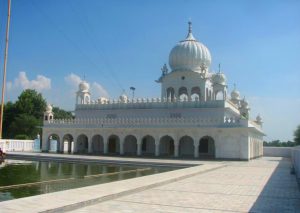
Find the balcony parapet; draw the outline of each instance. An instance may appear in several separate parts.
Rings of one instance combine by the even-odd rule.
[[[230,117],[218,118],[205,118],[201,117],[181,118],[157,117],[127,118],[111,118],[77,119],[63,119],[48,121],[44,121],[44,127],[49,128],[53,127],[54,128],[165,128],[188,127],[217,127],[221,128],[240,127],[247,127],[247,121],[239,118]]]
[[[80,110],[99,109],[103,110],[108,109],[155,109],[178,108],[220,108],[225,106],[226,101],[222,100],[202,101],[196,100],[198,99],[192,100],[181,100],[177,99],[176,101],[172,101],[169,99],[151,98],[153,99],[138,99],[130,100],[126,102],[117,101],[115,100],[97,101],[93,101],[87,104],[77,104],[76,106],[76,110]]]

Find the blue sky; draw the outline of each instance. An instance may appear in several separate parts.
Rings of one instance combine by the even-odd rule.
[[[259,112],[265,121],[264,126],[267,135],[266,140],[292,140],[294,130],[300,121],[300,1],[292,0],[273,1],[212,0],[208,1],[192,0],[148,0],[144,1],[132,0],[50,0],[12,0],[12,9],[11,28],[7,76],[8,86],[6,100],[15,100],[23,88],[35,88],[44,94],[48,102],[68,110],[74,110],[76,85],[84,75],[91,86],[94,99],[101,95],[117,98],[124,88],[129,95],[129,86],[135,86],[137,97],[160,97],[160,85],[154,82],[161,74],[160,69],[164,63],[168,63],[168,55],[173,46],[186,37],[188,20],[192,19],[194,36],[208,47],[212,56],[211,70],[216,70],[219,63],[228,80],[229,91],[231,91],[235,82],[242,96],[246,96],[251,106],[251,114],[254,119]],[[2,67],[3,59],[6,12],[7,0],[0,0],[0,62]]]

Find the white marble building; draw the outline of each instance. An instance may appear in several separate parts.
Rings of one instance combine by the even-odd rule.
[[[169,71],[167,65],[163,65],[161,77],[157,81],[161,86],[161,98],[144,98],[130,99],[124,94],[120,96],[118,100],[111,100],[103,98],[91,101],[88,83],[84,81],[80,83],[75,108],[75,119],[69,120],[55,120],[52,111],[52,107],[48,105],[44,120],[42,144],[42,151],[50,151],[50,142],[53,137],[57,139],[57,151],[103,155],[108,154],[145,156],[163,156],[187,158],[208,158],[249,160],[263,155],[263,140],[262,121],[259,115],[254,121],[250,120],[248,102],[240,97],[240,93],[234,88],[229,97],[227,90],[226,77],[220,70],[216,73],[210,72],[211,56],[208,48],[194,38],[190,22],[187,37],[175,45],[169,56]]]

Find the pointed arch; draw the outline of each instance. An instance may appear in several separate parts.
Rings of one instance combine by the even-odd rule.
[[[167,135],[162,137],[161,138],[159,143],[159,147],[160,155],[163,156],[174,156],[174,140],[171,136]]]
[[[93,136],[92,139],[92,153],[95,154],[103,154],[104,150],[104,140],[102,136],[98,134],[97,134]]]
[[[154,137],[150,135],[147,135],[142,138],[142,155],[149,155],[154,156],[155,154],[155,141]]]
[[[188,136],[184,136],[180,138],[179,143],[179,155],[180,157],[184,157],[193,158],[194,156],[194,141],[192,137]]]
[[[76,152],[80,154],[84,154],[88,153],[88,145],[89,147],[88,141],[88,137],[84,134],[82,134],[77,137],[76,146],[76,150],[77,148]]]
[[[215,143],[214,139],[210,136],[205,136],[201,138],[199,142],[199,157],[206,158],[215,158]]]
[[[127,135],[124,140],[123,148],[124,150],[124,154],[127,155],[136,155],[137,151],[137,138],[135,136],[131,135]]]
[[[120,154],[120,138],[116,135],[111,135],[110,137],[109,135],[108,142],[108,153],[111,154]]]

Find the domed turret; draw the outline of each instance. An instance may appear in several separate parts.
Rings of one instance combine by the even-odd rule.
[[[239,100],[240,99],[240,95],[239,90],[238,92],[235,88],[231,93],[231,98],[234,99]]]
[[[262,124],[262,119],[259,113],[256,118],[256,122],[259,124]]]
[[[124,91],[123,93],[119,98],[120,102],[123,103],[127,103],[128,101],[128,97],[125,93]]]
[[[76,103],[79,104],[86,104],[90,103],[90,94],[89,89],[90,87],[88,83],[84,80],[78,85],[79,89],[76,94],[77,95],[76,99]]]
[[[46,112],[50,113],[51,111],[52,113],[52,109],[53,109],[51,105],[49,104],[47,104],[46,108]]]
[[[225,85],[226,83],[226,78],[224,74],[220,72],[217,73],[212,75],[212,82],[215,84]]]
[[[84,92],[90,91],[89,90],[90,86],[89,85],[86,81],[82,81],[79,85],[79,91]]]
[[[240,94],[238,90],[237,91],[236,86],[234,83],[234,88],[232,92],[231,93],[231,101],[235,104],[239,105],[240,98]]]
[[[54,117],[54,115],[52,111],[53,108],[52,107],[49,103],[48,105],[47,103],[46,110],[44,113],[44,121],[50,122],[53,121]]]
[[[209,51],[207,47],[201,43],[196,40],[192,34],[192,29],[191,22],[189,22],[189,31],[187,36],[185,40],[179,42],[171,51],[169,57],[169,64],[173,72],[174,71],[188,71],[203,72],[203,70],[207,70],[211,63],[211,56]]]
[[[247,109],[249,108],[249,104],[247,100],[246,101],[245,96],[241,102],[241,107]]]

